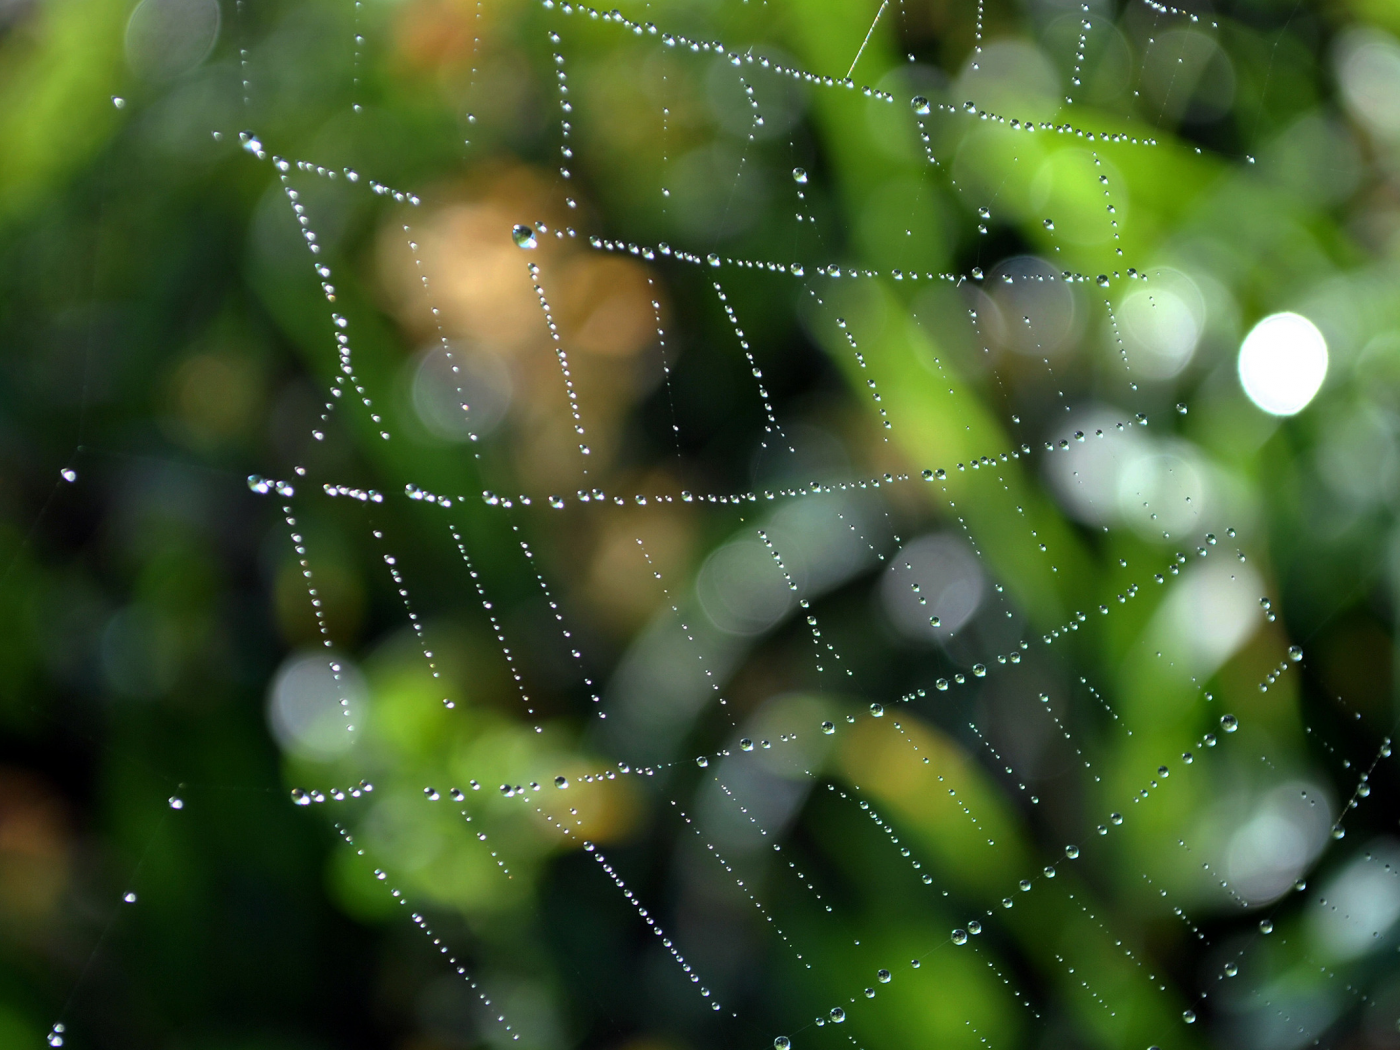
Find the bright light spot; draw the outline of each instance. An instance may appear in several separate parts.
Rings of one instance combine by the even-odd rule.
[[[1400,88],[1400,43],[1387,33],[1363,28],[1343,34],[1336,46],[1336,67],[1344,101],[1355,116],[1381,138],[1393,139],[1400,135],[1400,112],[1394,103]]]
[[[757,539],[744,538],[727,544],[714,551],[705,562],[697,580],[697,595],[704,611],[715,626],[730,634],[751,635],[764,632],[781,620],[795,603],[796,599],[769,550]],[[805,564],[789,549],[782,552],[785,568],[799,590],[806,584]]]
[[[1127,292],[1116,312],[1118,325],[1131,372],[1152,379],[1168,379],[1180,373],[1192,359],[1205,328],[1207,313],[1205,301],[1197,284],[1187,274],[1159,267],[1153,271],[1150,284]]]
[[[945,639],[971,619],[981,605],[984,591],[983,575],[977,555],[958,537],[946,534],[935,534],[922,537],[905,546],[892,560],[880,588],[882,603],[895,626],[905,635],[921,639]]]
[[[1077,520],[1096,525],[1107,524],[1114,520],[1118,509],[1120,480],[1125,468],[1139,457],[1150,452],[1151,448],[1136,428],[1119,428],[1123,421],[1131,418],[1131,413],[1113,406],[1093,405],[1075,413],[1067,423],[1046,437],[1057,437],[1064,432],[1080,432],[1086,435],[1085,441],[1071,441],[1066,449],[1044,459],[1048,479],[1063,508]]]
[[[345,753],[353,746],[357,734],[350,729],[367,714],[368,686],[359,670],[343,658],[323,651],[291,655],[277,671],[268,695],[267,718],[274,737],[285,751],[313,761],[327,761]]]
[[[1257,602],[1263,583],[1249,566],[1212,561],[1189,566],[1158,609],[1155,637],[1174,654],[1174,659],[1196,677],[1208,677],[1247,642],[1261,624]]]
[[[1335,958],[1345,959],[1354,957],[1381,946],[1400,914],[1400,882],[1394,873],[1400,854],[1393,842],[1384,840],[1371,845],[1362,856],[1355,857],[1327,886],[1323,894],[1331,906],[1311,912],[1312,935]]]
[[[1300,412],[1314,397],[1325,379],[1328,365],[1328,352],[1324,336],[1311,321],[1298,314],[1286,312],[1269,316],[1258,323],[1246,337],[1240,349],[1238,368],[1245,394],[1259,407],[1272,415],[1287,416]]]
[[[1198,526],[1212,504],[1209,467],[1187,442],[1173,442],[1154,448],[1148,445],[1135,457],[1124,461],[1118,474],[1117,495],[1119,513],[1140,535],[1153,540],[1179,534]]]
[[[1249,905],[1264,904],[1286,893],[1326,843],[1331,820],[1330,802],[1324,791],[1315,784],[1291,780],[1272,789],[1257,804],[1246,820],[1239,824],[1239,806],[1235,803],[1230,803],[1231,823],[1236,824],[1226,846],[1226,875],[1235,892]]]
[[[480,437],[492,432],[503,420],[511,404],[512,388],[510,373],[495,355],[455,344],[450,352],[441,346],[428,349],[416,359],[411,388],[411,398],[417,419],[435,438],[450,442],[467,442],[473,433]]]

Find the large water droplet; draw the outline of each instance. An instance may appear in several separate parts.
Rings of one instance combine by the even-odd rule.
[[[1220,722],[1223,731],[1227,733],[1232,733],[1236,731],[1238,727],[1238,720],[1233,714],[1226,714],[1221,717]]]
[[[536,248],[537,242],[535,231],[527,225],[518,224],[513,227],[512,238],[516,246],[526,250]]]
[[[889,983],[892,979],[892,975],[890,971],[883,968],[877,971],[877,978],[880,983]]]
[[[968,937],[967,931],[961,929],[953,929],[951,936],[952,942],[956,945],[962,945],[966,944]]]
[[[846,1018],[844,1009],[840,1007],[833,1007],[830,1011],[829,1017],[833,1023],[843,1023]]]
[[[1303,653],[1302,647],[1295,645],[1289,647],[1288,652],[1289,659],[1294,662],[1302,661]]]
[[[799,184],[806,184],[808,181],[808,176],[804,168],[796,167],[792,171],[792,176],[794,181]]]
[[[777,1036],[773,1042],[774,1050],[790,1050],[791,1044],[789,1037],[785,1036]]]
[[[827,735],[835,734],[835,726],[833,722],[829,721],[823,721],[821,724],[821,732]]]
[[[929,100],[923,96],[916,96],[911,99],[911,105],[915,113],[921,116],[929,114],[931,110]]]

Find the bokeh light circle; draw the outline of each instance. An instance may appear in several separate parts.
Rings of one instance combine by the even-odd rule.
[[[1286,312],[1268,316],[1259,322],[1244,339],[1239,352],[1238,371],[1243,389],[1252,402],[1264,411],[1277,416],[1290,416],[1299,412],[1310,403],[1324,381],[1328,366],[1327,344],[1322,334],[1310,320],[1296,313]]]

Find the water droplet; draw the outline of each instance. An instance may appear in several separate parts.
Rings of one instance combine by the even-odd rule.
[[[1100,274],[1097,278],[1097,283],[1099,287],[1106,288],[1110,286],[1110,280],[1106,274]]]
[[[1238,968],[1237,964],[1233,962],[1227,962],[1224,966],[1224,972],[1227,977],[1235,977],[1238,973]]]
[[[954,929],[951,934],[951,939],[954,944],[960,946],[966,944],[968,937],[967,931],[961,929]]]
[[[1079,848],[1075,845],[1071,844],[1066,846],[1065,851],[1067,858],[1072,860],[1079,858]]]
[[[706,756],[702,755],[696,758],[696,765],[701,768],[707,768],[709,764],[709,760]]]
[[[1227,733],[1232,733],[1236,731],[1238,727],[1238,720],[1233,714],[1226,714],[1221,717],[1220,722],[1223,731]]]
[[[977,677],[985,677],[987,669],[985,665],[980,663],[973,664],[973,674]]]
[[[846,1018],[844,1009],[840,1007],[833,1007],[829,1014],[830,1018],[833,1023],[843,1023]]]
[[[1122,813],[1114,812],[1110,814],[1110,822],[1115,825],[1121,825],[1123,821]]]
[[[740,747],[742,751],[748,752],[753,750],[754,744],[752,740],[748,738],[742,738],[740,741]]]
[[[1159,777],[1166,778],[1170,775],[1168,767],[1164,765],[1159,766],[1158,773]]]
[[[929,100],[923,96],[914,96],[911,100],[911,105],[915,113],[921,116],[929,114],[931,110]]]
[[[1194,1024],[1196,1019],[1196,1015],[1194,1011],[1189,1009],[1185,1009],[1182,1014],[1183,1020],[1186,1024]]]
[[[536,248],[537,242],[535,231],[527,225],[518,224],[513,227],[512,238],[517,247],[528,250]]]
[[[790,1050],[792,1044],[788,1036],[777,1036],[773,1042],[774,1050]]]
[[[1303,652],[1302,647],[1295,645],[1289,647],[1288,652],[1289,659],[1294,662],[1299,662],[1303,657]]]
[[[712,267],[718,268],[721,264],[721,260],[717,253],[709,253],[706,258],[707,263]]]
[[[69,483],[75,482],[77,477],[76,471],[70,468],[66,468],[61,471],[61,476],[63,480]]]
[[[878,718],[883,716],[884,712],[883,705],[877,702],[870,705],[870,712],[872,716]]]
[[[133,892],[127,892],[122,898],[125,903],[132,904],[137,901],[137,895]]]
[[[557,789],[565,789],[569,787],[569,781],[563,774],[555,777],[555,781],[554,782]]]
[[[877,971],[877,980],[881,983],[889,983],[892,979],[892,975],[890,971],[883,968]]]
[[[821,732],[827,735],[835,734],[835,726],[833,722],[829,721],[823,721],[821,724]]]
[[[1339,825],[1332,829],[1331,836],[1334,840],[1340,840],[1344,838],[1346,833],[1344,828]]]
[[[176,796],[172,796],[168,799],[168,803],[171,809],[180,810],[184,808],[184,804],[183,800]]]
[[[967,928],[970,935],[979,935],[982,931],[982,927],[979,921],[973,920],[969,922]]]
[[[306,806],[310,804],[311,800],[309,795],[303,790],[299,788],[293,788],[290,793],[292,801],[299,806]]]
[[[1272,933],[1274,928],[1273,923],[1268,919],[1260,920],[1259,927],[1262,934],[1267,935]]]
[[[792,171],[792,176],[794,181],[799,184],[806,184],[808,181],[808,176],[804,168],[796,167]]]
[[[117,96],[112,96],[111,100],[115,108],[120,109],[125,108],[126,102],[124,98]]]
[[[1052,232],[1055,228],[1054,224],[1052,220],[1048,218],[1043,220],[1044,228]]]

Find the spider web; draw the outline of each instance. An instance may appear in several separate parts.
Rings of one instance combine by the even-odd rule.
[[[291,804],[321,812],[344,844],[333,865],[347,907],[415,926],[472,1002],[472,1037],[506,1045],[568,1045],[518,977],[527,964],[485,947],[488,916],[525,927],[554,870],[604,917],[597,946],[639,960],[635,990],[650,1006],[616,1022],[599,1006],[597,1029],[653,1026],[732,1046],[1174,1046],[1276,1026],[1281,1047],[1318,1039],[1340,1015],[1375,1008],[1364,981],[1348,985],[1324,1010],[1290,1001],[1278,949],[1329,975],[1345,971],[1320,945],[1384,933],[1394,914],[1355,916],[1304,892],[1391,746],[1337,759],[1353,790],[1340,802],[1301,758],[1295,696],[1306,655],[1279,625],[1258,516],[1231,476],[1190,441],[1192,360],[1213,354],[1210,287],[1132,226],[1154,206],[1129,189],[1189,175],[1190,151],[1158,128],[1200,99],[1151,64],[1154,46],[1207,69],[1220,29],[1207,15],[1166,5],[1070,6],[1032,42],[989,35],[982,3],[962,13],[972,45],[960,72],[896,53],[905,4],[817,13],[852,33],[786,25],[759,4],[617,11],[543,0],[519,20],[543,67],[557,176],[528,187],[389,186],[363,166],[286,156],[258,129],[210,129],[276,183],[280,229],[299,234],[329,379],[304,458],[285,476],[247,479],[284,526],[315,643],[287,661],[270,687],[273,728],[286,751]],[[384,328],[317,209],[360,197],[376,205],[389,311],[422,347],[410,394],[396,393],[378,351]],[[319,535],[348,534],[394,610],[380,651],[341,652]],[[529,367],[542,453],[509,407],[512,376],[474,341],[461,302],[539,350]],[[621,636],[599,629],[570,552],[584,534],[614,543],[601,572],[637,611]],[[692,368],[728,369],[718,393],[744,434],[697,444]],[[617,331],[634,332],[650,433],[618,422]],[[1110,44],[1136,25],[1147,42],[1137,79],[1090,78]],[[375,23],[354,4],[354,119],[372,109],[363,76]],[[822,373],[826,402],[802,401],[778,351],[794,340],[809,347],[800,367]],[[621,190],[602,178],[619,137],[648,162]],[[1355,855],[1339,880],[1395,879],[1394,862],[1380,849]],[[471,169],[492,118],[469,114],[452,146]],[[632,231],[609,230],[610,195],[645,191]],[[465,222],[492,268],[452,257],[449,233]],[[705,105],[723,133],[697,146],[694,110]],[[247,49],[241,57],[244,103],[260,86]],[[691,558],[673,554],[683,529],[705,536]],[[610,320],[591,308],[617,300],[632,311]]]

